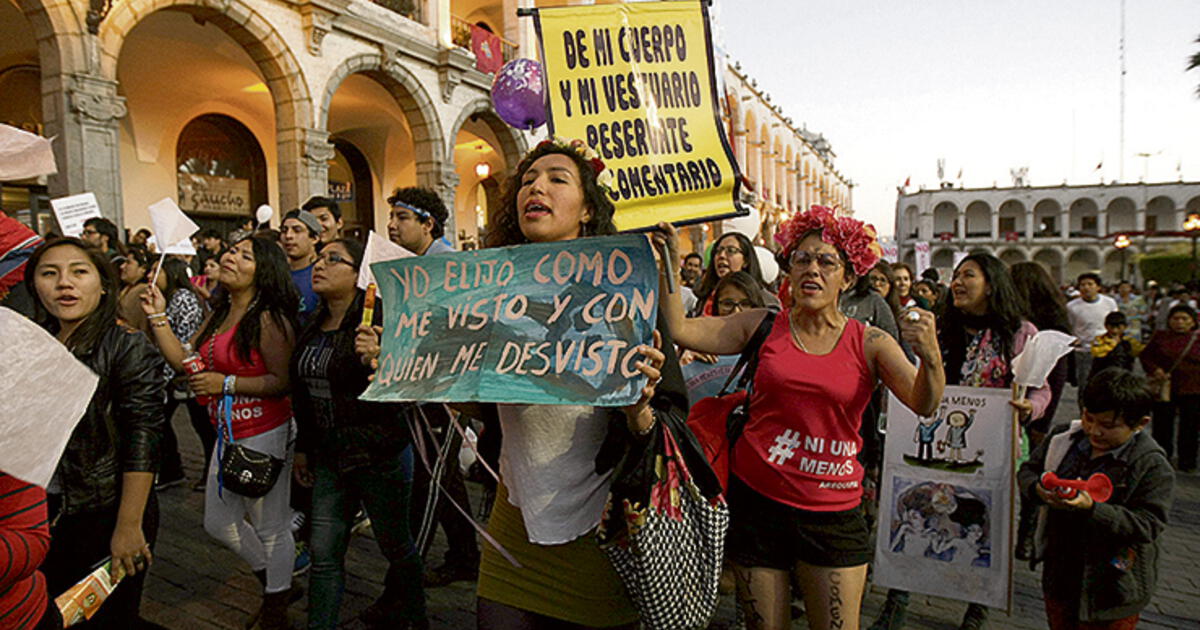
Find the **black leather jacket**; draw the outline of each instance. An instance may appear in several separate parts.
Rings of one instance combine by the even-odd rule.
[[[164,425],[165,384],[162,378],[164,360],[144,334],[114,323],[91,349],[77,351],[76,356],[99,376],[98,385],[82,419],[74,430],[57,467],[57,474],[63,495],[62,514],[71,514],[103,510],[114,507],[119,501],[122,474],[126,472],[156,472],[158,468],[160,441]]]

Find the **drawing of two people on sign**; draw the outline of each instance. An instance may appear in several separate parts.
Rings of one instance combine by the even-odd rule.
[[[919,417],[914,431],[913,442],[917,444],[917,452],[915,456],[904,455],[906,463],[931,468],[950,470],[958,472],[969,472],[981,466],[982,449],[977,450],[973,458],[967,459],[964,454],[968,447],[967,434],[974,422],[977,410],[973,408],[951,410],[944,404],[934,415],[927,417]],[[946,427],[941,438],[937,440],[937,431],[944,423]],[[934,445],[939,456],[934,456]]]
[[[949,484],[926,482],[918,483],[898,494],[893,512],[889,550],[910,557],[927,558],[959,566],[990,567],[990,542],[988,538],[988,495]],[[896,478],[897,485],[913,483]]]

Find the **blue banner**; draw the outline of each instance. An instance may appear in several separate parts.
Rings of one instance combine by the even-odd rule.
[[[643,356],[635,350],[639,344],[651,345],[657,314],[658,271],[647,239],[637,234],[441,254],[372,264],[382,302],[384,322],[378,371],[362,399],[381,402],[414,401],[458,402],[475,401],[538,404],[577,404],[619,406],[635,403],[646,380],[634,366]]]

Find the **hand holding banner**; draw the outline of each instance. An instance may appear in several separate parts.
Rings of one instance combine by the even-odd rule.
[[[537,404],[578,404],[621,407],[636,402],[646,379],[635,366],[642,358],[638,345],[651,345],[657,314],[658,272],[650,247],[643,235],[592,238],[408,258],[372,265],[383,303],[384,321],[378,372],[362,398],[373,401],[480,401]]]

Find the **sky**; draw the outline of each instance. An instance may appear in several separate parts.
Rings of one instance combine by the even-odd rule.
[[[822,0],[714,0],[725,51],[797,123],[824,134],[833,146],[836,168],[854,182],[854,212],[887,236],[893,232],[897,187],[911,176],[910,190],[937,188],[937,159],[945,159],[945,178],[955,182],[961,168],[964,187],[1011,186],[1010,168],[1027,167],[1031,185],[1089,184],[1110,181],[1200,181],[1200,71],[1184,72],[1188,56],[1200,50],[1200,0],[1127,0],[1125,22],[1126,73],[1124,178],[1120,166],[1120,0]]]

